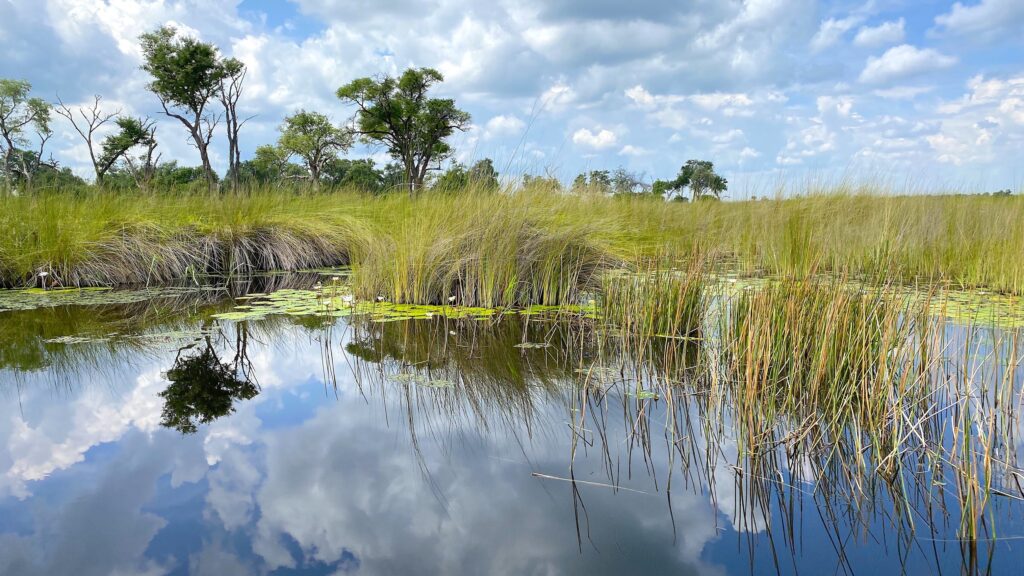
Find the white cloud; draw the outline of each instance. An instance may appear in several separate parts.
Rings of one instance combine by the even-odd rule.
[[[817,33],[812,38],[810,42],[810,47],[813,52],[820,52],[834,45],[841,39],[844,34],[863,21],[863,17],[854,15],[843,19],[829,19],[822,21]]]
[[[850,117],[854,102],[852,97],[848,96],[826,96],[818,96],[816,103],[818,111],[821,115],[832,113],[845,117]]]
[[[937,16],[934,21],[940,31],[949,35],[966,36],[975,39],[990,41],[1020,33],[1024,26],[1024,3],[1020,0],[982,0],[976,4],[966,5],[957,1],[949,12]]]
[[[625,156],[644,156],[650,154],[650,151],[644,148],[636,146],[629,144],[627,144],[620,149],[618,154]]]
[[[578,96],[575,90],[570,86],[562,82],[558,82],[546,90],[540,97],[540,101],[542,109],[553,112],[561,112],[577,101]]]
[[[933,86],[896,86],[891,88],[874,90],[873,94],[883,98],[897,100],[912,100],[921,95],[935,90]]]
[[[945,55],[929,48],[921,49],[910,45],[904,44],[889,49],[882,56],[869,58],[865,67],[861,73],[859,79],[862,83],[879,84],[899,80],[951,67],[957,63],[958,59],[952,56]]]
[[[707,93],[695,95],[689,98],[700,107],[711,110],[717,110],[724,107],[745,107],[753,105],[754,101],[747,94],[741,93]]]
[[[492,118],[485,124],[483,136],[485,140],[500,137],[520,135],[525,127],[525,123],[516,116],[499,115]]]
[[[885,22],[875,27],[861,27],[854,39],[854,44],[861,47],[874,48],[899,43],[903,41],[905,36],[905,19],[901,18],[897,20]]]
[[[1024,74],[1003,78],[976,76],[968,81],[966,93],[959,99],[942,104],[938,108],[940,127],[936,132],[926,137],[938,161],[958,166],[998,164],[1003,157],[1020,157],[1024,152]]]
[[[761,153],[753,148],[749,147],[744,147],[740,152],[740,158],[746,160],[759,158],[761,155]]]
[[[601,150],[609,148],[617,144],[618,139],[615,133],[607,129],[598,129],[594,131],[584,128],[576,131],[572,137],[573,142],[579,145],[597,150]]]
[[[830,129],[849,136],[848,120],[867,123],[905,106],[919,105],[909,116],[928,123],[934,110],[920,104],[932,86],[948,86],[973,66],[987,65],[978,54],[962,55],[959,44],[911,47],[905,39],[917,17],[898,7],[886,7],[887,18],[878,19],[879,3],[868,1],[846,13],[818,15],[837,8],[809,0],[759,0],[699,3],[697,8],[652,0],[616,4],[529,0],[481,5],[462,0],[431,0],[431,11],[418,10],[413,0],[299,0],[261,18],[258,9],[229,0],[196,3],[182,0],[12,0],[0,1],[0,32],[7,57],[0,64],[0,77],[27,77],[44,98],[58,92],[68,101],[81,101],[97,91],[133,114],[159,117],[163,158],[192,166],[199,160],[179,126],[160,117],[156,100],[145,89],[146,75],[139,71],[138,32],[172,21],[246,62],[250,69],[242,108],[257,117],[243,129],[243,158],[258,145],[273,141],[280,118],[299,107],[323,111],[340,123],[354,112],[334,97],[337,86],[360,76],[397,73],[409,66],[436,66],[447,78],[435,93],[453,98],[476,119],[478,129],[455,142],[459,159],[485,152],[497,160],[515,149],[527,123],[536,147],[524,155],[536,163],[535,155],[569,173],[598,162],[611,162],[624,147],[622,127],[643,121],[647,130],[631,138],[631,145],[649,151],[646,170],[670,171],[678,161],[664,143],[673,132],[686,141],[711,124],[719,134],[742,129],[764,156],[744,169],[772,169],[773,152],[786,146],[787,126],[807,127],[821,112],[814,106],[819,96],[850,95],[856,111],[837,101],[828,114]],[[1020,1],[962,0],[936,19],[934,35],[995,41],[1022,27]],[[91,171],[87,153],[74,132],[59,126],[50,147],[58,161],[84,175]],[[594,126],[607,127],[618,139],[604,148],[564,150],[561,140],[586,126],[595,138]],[[840,144],[814,167],[846,166],[857,150]],[[1011,100],[991,113],[1007,123],[1016,117],[1018,104]],[[383,156],[381,148],[358,145],[352,157]],[[214,158],[225,158],[223,132],[217,132],[213,147]],[[878,139],[864,134],[857,137],[862,148]],[[855,45],[872,51],[870,60],[859,50],[839,49]],[[938,71],[924,83],[911,77]],[[800,95],[797,103],[787,103],[788,93]],[[312,25],[289,25],[287,19]],[[1003,154],[1007,167],[1015,160]]]

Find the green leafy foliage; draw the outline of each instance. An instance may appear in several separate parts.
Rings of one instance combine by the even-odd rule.
[[[429,98],[428,93],[434,85],[443,81],[442,73],[430,68],[407,69],[400,77],[360,78],[338,89],[337,95],[342,101],[356,106],[357,131],[366,143],[385,145],[393,158],[402,163],[410,193],[423,187],[428,170],[450,156],[453,150],[447,140],[454,132],[467,129],[471,119],[469,114],[455,107],[454,99]]]
[[[725,178],[715,173],[712,161],[696,160],[688,160],[684,165],[675,179],[671,181],[656,181],[652,189],[653,194],[662,195],[672,193],[681,196],[684,190],[688,188],[694,201],[707,198],[718,199],[727,188],[728,183]]]
[[[0,150],[3,154],[3,163],[0,167],[0,176],[9,181],[31,181],[32,177],[40,168],[45,144],[52,134],[50,125],[51,117],[51,107],[49,103],[39,98],[30,96],[32,86],[29,82],[21,80],[0,79]],[[25,150],[30,142],[29,131],[34,131],[38,144],[35,151]]]
[[[352,136],[347,130],[333,126],[328,117],[320,113],[301,110],[286,118],[280,127],[281,135],[278,142],[279,148],[288,154],[297,156],[302,160],[312,183],[316,186],[320,185],[321,176],[326,167],[338,160],[338,154],[349,149],[352,143]]]

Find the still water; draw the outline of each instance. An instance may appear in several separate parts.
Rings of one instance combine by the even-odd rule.
[[[98,304],[71,304],[0,312],[0,574],[741,574],[1019,573],[1024,563],[1024,529],[1017,421],[999,420],[999,469],[991,477],[978,539],[964,541],[959,482],[940,457],[926,461],[907,452],[904,473],[887,484],[872,469],[859,476],[836,464],[839,443],[811,455],[766,455],[771,464],[752,462],[729,430],[742,415],[712,408],[694,391],[680,391],[673,401],[637,390],[644,368],[607,364],[585,332],[554,321],[423,319],[383,323],[282,317],[250,322],[216,322],[209,315],[229,305],[215,294]],[[1001,346],[991,333],[968,333],[951,326],[950,340],[977,338],[989,352]],[[1019,387],[1022,367],[1014,362],[992,364]],[[989,369],[971,360],[976,374]],[[933,434],[948,445],[948,433]]]

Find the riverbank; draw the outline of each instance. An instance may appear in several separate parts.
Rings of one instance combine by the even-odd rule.
[[[909,282],[943,282],[959,288],[981,288],[1020,296],[1024,288],[1024,197],[904,196],[834,192],[799,198],[734,202],[664,203],[657,199],[564,196],[540,191],[510,195],[477,193],[369,196],[343,191],[303,194],[258,190],[245,195],[123,194],[100,192],[72,195],[53,192],[17,197],[0,197],[0,283],[11,288],[37,285],[76,286],[153,285],[208,275],[243,275],[259,271],[351,266],[354,289],[362,296],[380,296],[394,302],[433,303],[455,300],[466,305],[488,306],[565,303],[597,285],[601,271],[653,256],[687,259],[697,253],[742,272],[802,277],[820,271]]]

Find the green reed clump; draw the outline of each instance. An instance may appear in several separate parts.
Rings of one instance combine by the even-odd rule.
[[[603,272],[621,263],[595,236],[599,228],[596,220],[582,222],[559,216],[560,209],[567,201],[552,197],[529,200],[507,195],[469,193],[461,195],[439,195],[394,203],[394,212],[382,218],[378,234],[363,256],[352,260],[352,284],[357,296],[368,299],[380,297],[398,303],[445,304],[492,307],[575,304],[585,292],[596,289]]]
[[[632,258],[639,253],[647,257],[669,250],[681,253],[710,249],[740,271],[805,277],[818,273],[845,273],[868,279],[888,278],[902,282],[934,281],[967,288],[982,287],[1013,294],[1024,294],[1024,197],[896,195],[900,190],[883,185],[855,187],[842,184],[829,188],[815,184],[796,190],[804,197],[753,201],[674,203],[643,195],[611,198],[593,194],[573,195],[554,189],[470,189],[371,196],[345,189],[309,190],[263,188],[216,195],[169,191],[145,194],[86,189],[73,192],[41,191],[0,198],[0,285],[31,285],[42,268],[66,283],[108,285],[180,278],[212,269],[219,273],[336,264],[359,260],[369,276],[366,285],[379,284],[384,295],[421,303],[451,295],[484,304],[517,300],[566,300],[562,288],[579,268],[581,281],[598,257]],[[374,258],[396,258],[396,262],[373,262]]]
[[[882,437],[896,415],[892,409],[895,404],[908,404],[916,395],[914,366],[918,366],[920,349],[915,344],[915,320],[925,317],[926,304],[896,297],[881,288],[855,289],[840,281],[786,280],[761,288],[744,290],[729,303],[724,328],[728,381],[734,388],[733,395],[749,419],[809,421],[836,432],[851,422]]]
[[[636,342],[643,342],[653,338],[695,338],[700,336],[707,313],[709,284],[707,262],[703,257],[694,256],[687,259],[685,268],[677,269],[664,264],[649,264],[641,272],[618,272],[609,274],[604,277],[600,294],[600,308],[602,316],[624,339]]]

